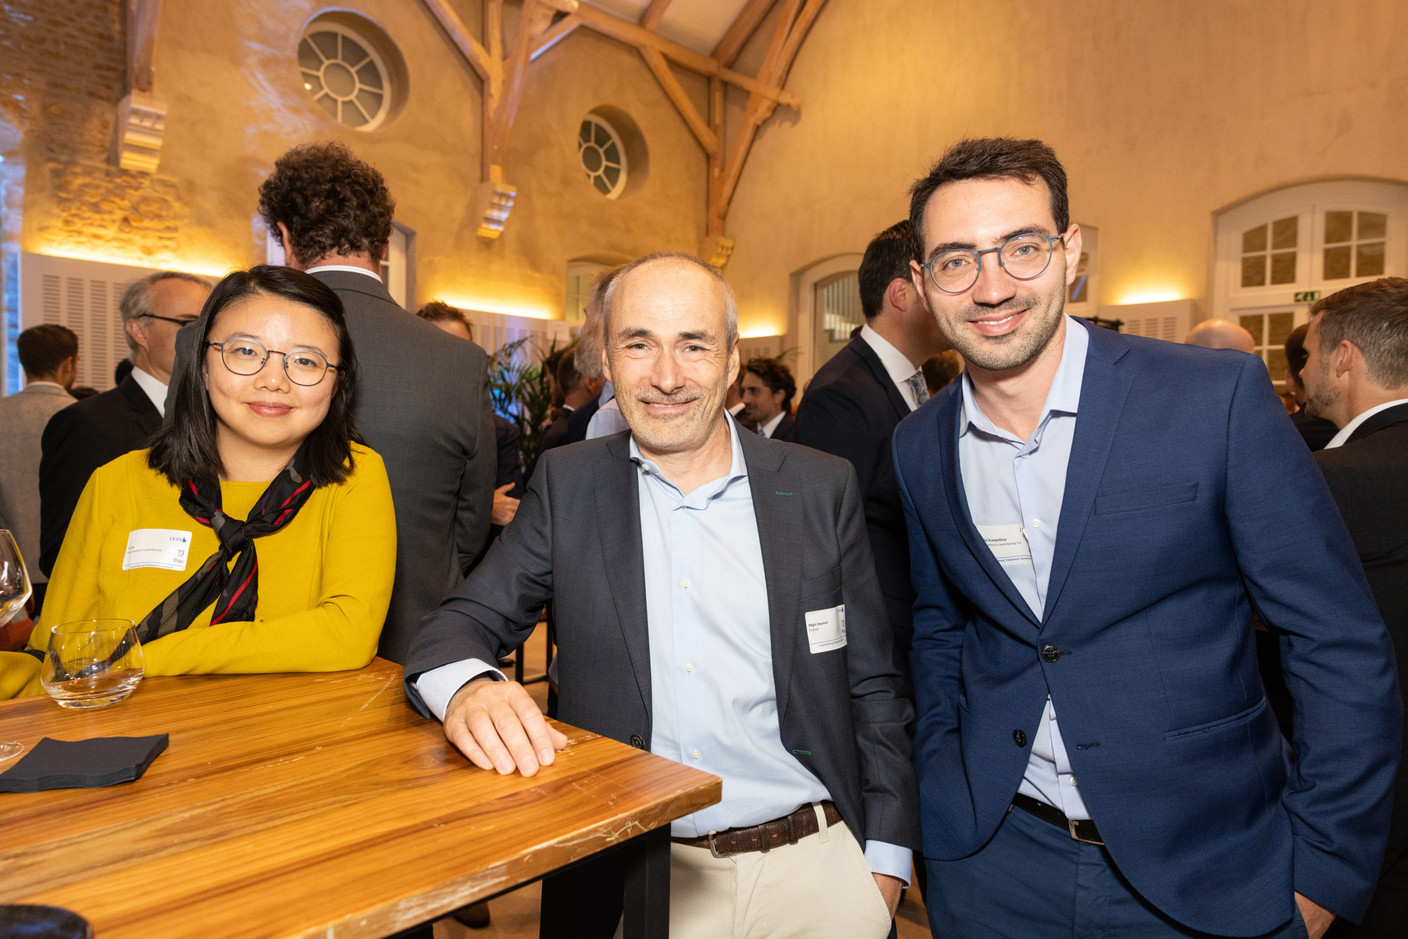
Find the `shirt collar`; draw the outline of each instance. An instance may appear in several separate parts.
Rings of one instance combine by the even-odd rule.
[[[787,412],[780,409],[777,414],[771,419],[763,424],[760,429],[770,438],[776,430]]]
[[[862,326],[860,336],[876,354],[892,381],[898,386],[905,386],[909,379],[919,368],[892,344],[868,324]]]
[[[151,401],[155,408],[164,418],[165,414],[165,405],[167,394],[167,385],[162,382],[140,368],[134,366],[131,376]]]
[[[723,493],[734,482],[747,479],[748,474],[736,423],[732,418],[725,418],[730,437],[731,461],[729,471],[723,476],[698,488],[687,497],[689,504],[702,505]],[[686,499],[679,489],[663,475],[657,464],[643,457],[632,434],[629,440],[629,457],[638,467],[641,475],[654,479],[670,489],[677,499]]]
[[[1324,449],[1337,448],[1345,444],[1357,429],[1372,416],[1380,412],[1399,405],[1408,404],[1408,398],[1385,402],[1361,412],[1348,423],[1325,445]]]
[[[372,278],[381,283],[382,279],[378,273],[369,270],[365,268],[345,265],[319,265],[307,269],[305,273],[311,274],[321,272],[340,272],[361,274]]]
[[[1073,415],[1077,414],[1090,338],[1086,328],[1070,317],[1066,317],[1066,327],[1061,360],[1054,376],[1037,427],[1041,426],[1051,414],[1057,413]],[[971,429],[1007,439],[1015,439],[1011,434],[998,428],[982,411],[975,401],[970,373],[965,370],[962,379],[963,411],[960,426],[960,437]]]
[[[68,394],[68,389],[56,382],[42,379],[35,379],[25,382],[25,389],[42,386],[54,387]]]

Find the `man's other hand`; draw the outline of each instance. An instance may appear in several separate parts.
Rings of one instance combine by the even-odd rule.
[[[1295,896],[1296,903],[1305,922],[1310,939],[1321,939],[1335,919],[1335,914],[1297,892]]]
[[[444,726],[446,737],[476,766],[506,775],[517,769],[525,777],[534,775],[540,767],[553,763],[555,751],[567,747],[567,737],[548,725],[537,705],[522,686],[515,682],[501,682],[485,677],[468,682],[453,696],[446,711]]]
[[[891,918],[894,918],[904,887],[903,881],[892,876],[881,874],[872,874],[888,908]]]

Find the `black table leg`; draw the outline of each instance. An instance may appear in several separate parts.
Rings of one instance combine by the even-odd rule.
[[[624,939],[667,939],[669,932],[669,899],[670,853],[669,824],[632,839],[627,848],[626,872],[624,896]]]

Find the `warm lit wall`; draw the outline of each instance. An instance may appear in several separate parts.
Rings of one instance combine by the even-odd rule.
[[[1089,0],[1079,3],[829,0],[803,45],[786,87],[805,102],[800,118],[780,110],[758,136],[727,222],[737,244],[727,272],[739,295],[743,327],[787,321],[790,275],[828,256],[861,250],[872,235],[908,213],[907,188],[945,148],[964,136],[1010,135],[1042,137],[1056,149],[1070,173],[1073,218],[1100,229],[1100,305],[1119,303],[1144,290],[1161,289],[1208,304],[1214,212],[1265,190],[1311,179],[1354,175],[1408,180],[1408,61],[1399,48],[1408,26],[1408,6],[1391,0],[1345,3],[1332,0],[1182,0],[1172,3]]]
[[[383,172],[397,201],[397,220],[415,232],[417,302],[438,296],[496,311],[561,315],[566,263],[576,257],[626,258],[663,246],[694,251],[704,233],[705,157],[635,51],[581,29],[532,64],[505,160],[505,179],[519,190],[505,233],[492,243],[476,237],[477,220],[468,215],[473,188],[480,182],[481,84],[428,12],[417,0],[361,0],[337,4],[376,21],[399,47],[409,71],[409,97],[399,116],[375,131],[361,133],[336,124],[302,91],[294,53],[305,22],[331,5],[299,0],[186,0],[162,3],[155,63],[156,97],[168,106],[160,168],[155,175],[123,172],[106,165],[114,106],[125,93],[118,0],[45,0],[53,22],[34,26],[35,34],[63,33],[63,21],[84,7],[103,9],[92,42],[104,50],[104,71],[73,96],[59,77],[34,74],[21,91],[60,110],[32,115],[22,241],[26,251],[101,255],[125,263],[175,266],[215,273],[264,260],[265,232],[256,215],[257,187],[279,154],[296,142],[340,140]],[[597,194],[578,169],[575,142],[580,118],[602,104],[626,111],[640,127],[650,150],[645,182],[614,202]],[[463,0],[451,4],[477,36],[482,17],[478,2]],[[66,68],[82,73],[83,57],[60,47],[54,57]],[[681,76],[703,106],[704,82]],[[506,9],[507,34],[513,37],[518,7]]]

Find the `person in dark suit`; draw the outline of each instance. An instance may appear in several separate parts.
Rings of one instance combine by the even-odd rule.
[[[1307,392],[1301,376],[1309,354],[1304,346],[1309,324],[1301,324],[1288,335],[1284,343],[1284,349],[1286,357],[1285,384],[1297,404],[1297,410],[1290,414],[1292,422],[1312,451],[1320,451],[1334,437],[1338,429],[1332,421],[1310,414],[1306,408]]]
[[[900,421],[929,397],[920,365],[946,347],[926,303],[909,278],[909,263],[917,254],[909,221],[904,219],[875,236],[866,249],[858,273],[861,307],[867,321],[858,334],[816,372],[796,412],[796,442],[848,459],[856,470],[862,495],[868,535],[893,635],[896,661],[908,685],[914,591],[910,581],[908,541],[893,465],[891,438]]]
[[[777,440],[793,441],[795,434],[795,420],[792,413],[792,401],[796,391],[796,383],[788,367],[776,358],[754,357],[745,362],[739,383],[744,403],[743,416],[755,425],[757,434]]]
[[[911,216],[924,259],[910,269],[946,337],[966,361],[965,375],[900,424],[895,436],[895,466],[909,530],[916,599],[913,663],[918,715],[915,739],[932,925],[940,935],[995,935],[1322,936],[1334,914],[1357,920],[1368,904],[1384,847],[1402,720],[1391,647],[1347,533],[1310,453],[1291,427],[1260,360],[1240,352],[1198,349],[1091,327],[1062,313],[1081,253],[1081,231],[1070,222],[1064,170],[1050,148],[1035,140],[989,139],[957,143],[912,189]],[[1264,697],[1251,637],[1254,610],[1283,635],[1283,668],[1296,706],[1293,760]]]
[[[394,203],[380,173],[337,143],[295,147],[280,158],[260,189],[259,212],[284,249],[286,263],[323,281],[341,298],[362,371],[353,416],[366,444],[382,455],[393,492],[398,540],[395,586],[378,654],[399,664],[405,661],[417,623],[457,586],[482,551],[489,528],[496,466],[496,446],[489,400],[486,353],[477,345],[451,336],[407,312],[394,301],[380,277],[380,264],[390,238]]]
[[[1408,665],[1408,280],[1392,277],[1349,287],[1316,302],[1304,344],[1307,356],[1302,372],[1308,413],[1332,422],[1339,431],[1315,457],[1345,521],[1395,649],[1401,680]],[[1360,927],[1334,929],[1334,936],[1387,937],[1401,936],[1408,913],[1408,778],[1401,766],[1394,788],[1394,808],[1386,858],[1375,896]]]
[[[118,304],[134,368],[117,387],[78,402],[54,414],[43,432],[40,471],[41,526],[39,566],[46,577],[51,575],[75,508],[92,471],[123,454],[146,446],[149,437],[160,427],[175,358],[177,333],[181,327],[196,320],[211,288],[206,279],[179,272],[157,272],[127,286]]]
[[[866,540],[854,473],[844,460],[740,432],[723,409],[725,390],[738,368],[736,308],[723,278],[695,257],[651,254],[627,267],[605,294],[607,366],[630,431],[546,453],[514,521],[458,594],[425,620],[407,666],[407,693],[420,712],[444,718],[446,736],[480,768],[532,774],[566,743],[543,719],[520,685],[499,680],[487,663],[523,642],[549,598],[556,602],[561,719],[724,777],[723,802],[672,824],[671,931],[683,937],[767,934],[767,911],[783,911],[794,934],[886,936],[915,838],[915,794],[906,727],[912,711],[902,694]],[[621,909],[619,872],[609,859],[544,884],[543,935],[610,936]]]

